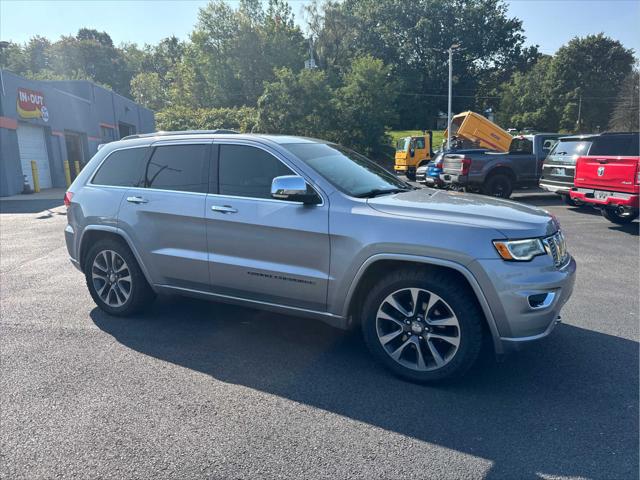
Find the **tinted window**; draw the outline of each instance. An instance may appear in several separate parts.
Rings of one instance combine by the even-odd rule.
[[[144,166],[144,160],[148,150],[147,148],[132,148],[128,149],[120,150],[111,153],[103,163],[94,177],[92,183],[98,185],[121,186],[130,187],[139,186]]]
[[[303,143],[301,144],[288,144],[282,145],[311,167],[336,187],[349,195],[357,197],[373,190],[404,189],[411,187],[394,175],[360,154],[339,145],[315,143]]]
[[[219,157],[219,194],[228,195],[261,198],[271,198],[271,186],[273,178],[280,176],[296,174],[285,165],[272,155],[258,148],[240,145],[221,145]]]
[[[514,138],[511,143],[510,148],[510,153],[519,154],[533,154],[533,145],[532,141],[523,137],[519,138]]]
[[[208,188],[208,145],[172,145],[156,147],[153,154],[144,171],[145,187],[158,189],[206,193]]]
[[[549,152],[556,143],[557,139],[553,138],[555,139],[545,139],[543,142],[542,146],[542,150],[545,155],[549,153]]]
[[[561,140],[556,143],[549,155],[566,156],[579,156],[588,155],[592,144],[591,140],[569,139],[567,140]]]
[[[613,136],[604,135],[595,139],[589,155],[617,156],[630,155],[632,141],[633,137],[630,135],[611,135]]]

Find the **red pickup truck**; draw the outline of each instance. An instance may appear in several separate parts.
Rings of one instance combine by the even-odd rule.
[[[623,224],[630,223],[639,216],[640,164],[640,137],[638,133],[603,134],[600,138],[601,145],[594,145],[587,156],[578,157],[576,165],[574,186],[570,192],[571,199],[578,203],[590,204],[600,209],[604,217],[615,224]]]

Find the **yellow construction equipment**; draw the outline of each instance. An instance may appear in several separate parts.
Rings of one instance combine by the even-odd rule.
[[[467,111],[454,116],[451,123],[452,135],[452,142],[461,143],[462,148],[484,148],[502,152],[508,152],[513,138],[511,134],[501,128],[480,114],[471,111]],[[447,139],[449,131],[445,129],[444,138]]]
[[[32,160],[30,163],[31,163],[32,174],[33,182],[33,189],[36,193],[40,192],[39,176],[38,165],[37,167],[37,162]]]
[[[413,136],[400,138],[397,143],[395,155],[395,160],[394,169],[397,174],[404,174],[410,180],[415,180],[416,169],[423,164],[429,162],[433,156],[432,143],[432,131],[425,131],[422,136]]]
[[[69,161],[68,160],[64,160],[63,164],[66,183],[67,189],[71,184],[71,178]]]

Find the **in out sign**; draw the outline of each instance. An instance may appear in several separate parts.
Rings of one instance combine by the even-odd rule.
[[[48,111],[45,104],[44,95],[40,92],[28,89],[20,88],[18,89],[17,106],[17,111],[20,117],[30,119],[39,118],[46,122],[47,122],[49,118]]]

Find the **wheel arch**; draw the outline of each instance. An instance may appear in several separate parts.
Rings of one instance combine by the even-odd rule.
[[[78,258],[80,268],[83,272],[87,253],[90,249],[90,245],[104,238],[109,238],[124,241],[134,256],[148,283],[155,292],[154,285],[144,263],[143,263],[139,254],[133,243],[126,233],[117,227],[98,225],[93,225],[85,228],[80,239],[79,245]]]
[[[485,181],[496,175],[502,174],[507,176],[511,180],[514,185],[517,181],[517,177],[513,169],[508,166],[504,165],[498,165],[493,167],[486,173],[485,177]]]
[[[433,272],[438,271],[453,275],[463,282],[474,296],[483,313],[486,325],[492,338],[494,349],[497,354],[503,353],[503,349],[495,320],[487,300],[478,282],[470,271],[462,265],[452,261],[435,258],[400,254],[379,254],[371,257],[361,266],[351,284],[345,301],[344,316],[354,323],[358,317],[358,309],[362,305],[364,296],[373,286],[380,274],[386,274],[394,270],[413,266],[417,266]]]

